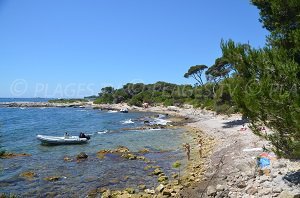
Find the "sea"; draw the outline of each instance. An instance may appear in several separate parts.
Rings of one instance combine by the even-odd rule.
[[[158,185],[157,176],[150,175],[156,167],[160,167],[170,179],[173,173],[177,173],[179,169],[174,169],[171,165],[178,161],[182,163],[181,170],[186,166],[186,157],[181,145],[189,139],[185,129],[135,130],[144,125],[143,119],[154,117],[156,113],[129,112],[128,114],[116,112],[115,113],[88,108],[20,108],[0,107],[0,150],[15,153],[26,153],[32,155],[28,157],[17,157],[9,159],[0,159],[0,193],[17,195],[23,197],[85,197],[90,192],[98,188],[108,188],[114,190],[119,190],[130,187],[138,191],[138,185],[146,185],[147,188],[152,189]],[[89,143],[81,145],[71,145],[49,146],[41,144],[37,139],[37,135],[63,136],[66,132],[75,136],[82,132],[91,135],[91,139]],[[110,154],[103,158],[97,158],[97,152],[106,149],[114,149],[120,146],[126,146],[136,155],[145,157],[148,161],[138,160],[128,160],[116,154]],[[45,102],[49,99],[39,98],[25,98],[21,99],[1,98],[0,103],[7,102]],[[84,151],[88,156],[87,160],[77,161],[75,156]],[[26,178],[21,175],[27,172],[35,173],[33,178]],[[58,181],[46,181],[50,177],[58,177]],[[143,149],[148,149],[150,153],[138,153]],[[65,162],[66,157],[74,160]]]

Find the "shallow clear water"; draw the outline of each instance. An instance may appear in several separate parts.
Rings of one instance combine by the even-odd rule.
[[[140,118],[153,115],[152,113],[130,113],[126,114],[118,113],[109,113],[91,109],[61,108],[0,108],[0,149],[4,149],[11,152],[22,153],[28,153],[32,155],[31,157],[20,157],[12,159],[0,159],[0,193],[15,193],[26,197],[39,196],[44,196],[49,192],[65,196],[78,196],[83,197],[91,190],[100,187],[118,188],[131,187],[137,188],[138,184],[144,184],[150,188],[157,185],[157,178],[148,175],[152,170],[145,171],[144,167],[148,165],[144,161],[134,160],[127,160],[115,155],[111,154],[103,159],[98,159],[96,155],[97,151],[104,149],[113,149],[120,145],[128,147],[132,152],[136,152],[141,149],[147,148],[152,152],[142,155],[151,160],[150,165],[157,166],[161,166],[167,175],[177,171],[171,168],[172,164],[178,160],[184,161],[184,154],[181,148],[184,137],[183,129],[170,130],[138,131],[130,130],[132,131],[122,130],[125,128],[131,128],[142,126],[142,122],[137,120]],[[91,141],[87,144],[83,145],[53,146],[43,146],[36,138],[36,134],[63,136],[66,131],[72,135],[78,135],[81,131],[92,135]],[[78,162],[74,161],[70,162],[65,162],[63,157],[67,156],[74,158],[79,152],[85,152],[89,156],[86,161]],[[19,175],[27,170],[36,173],[36,177],[32,180],[26,180]],[[43,179],[50,176],[58,176],[63,178],[56,182],[48,182]],[[135,123],[124,124],[124,121],[131,119]]]

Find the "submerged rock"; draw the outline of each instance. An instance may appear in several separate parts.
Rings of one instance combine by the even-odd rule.
[[[30,171],[26,172],[24,172],[20,174],[20,177],[22,177],[28,180],[32,180],[36,175],[34,172]]]
[[[57,181],[61,179],[61,177],[57,176],[52,176],[44,178],[45,181],[48,181],[53,182]]]
[[[163,182],[168,181],[168,177],[166,176],[161,176],[158,178],[158,182]]]
[[[124,146],[118,146],[117,149],[112,150],[111,153],[125,153],[130,152],[129,148],[128,148]]]
[[[151,152],[149,150],[149,149],[144,148],[144,149],[139,150],[138,153],[142,153],[143,154]]]
[[[107,154],[112,152],[110,151],[112,150],[108,150],[104,149],[106,150],[101,150],[97,152],[97,158],[100,159],[104,159]]]
[[[73,161],[72,158],[71,158],[67,156],[65,158],[64,156],[64,161],[67,162],[72,162]]]
[[[24,153],[16,154],[18,153],[3,152],[2,154],[1,152],[0,158],[7,159],[18,157],[28,157],[32,155]]]
[[[123,154],[121,157],[131,160],[136,160],[137,158],[138,157],[130,153],[125,153],[127,154]]]
[[[144,170],[147,171],[151,169],[153,167],[149,165],[145,167]]]

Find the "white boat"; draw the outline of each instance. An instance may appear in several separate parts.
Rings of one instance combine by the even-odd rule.
[[[41,141],[42,143],[47,144],[57,145],[74,144],[83,144],[88,142],[89,138],[80,138],[77,136],[62,136],[64,137],[58,136],[51,136],[41,135],[37,135],[37,139]]]
[[[120,112],[124,113],[128,113],[129,112],[127,108],[123,108],[125,109],[121,109]]]

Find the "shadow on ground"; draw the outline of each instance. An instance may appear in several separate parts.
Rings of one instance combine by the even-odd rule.
[[[224,128],[232,128],[238,126],[242,126],[242,125],[247,123],[247,120],[243,119],[245,120],[236,120],[222,123],[225,124],[221,127]]]
[[[293,184],[298,185],[300,184],[300,170],[295,172],[291,172],[287,173],[284,177],[284,181],[285,180]]]

